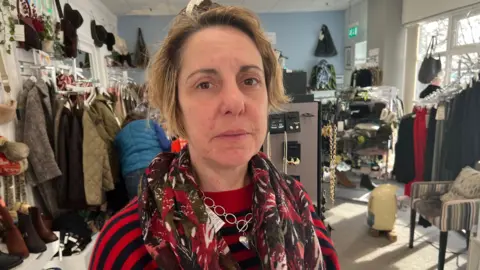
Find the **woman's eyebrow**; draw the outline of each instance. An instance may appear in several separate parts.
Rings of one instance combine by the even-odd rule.
[[[190,74],[187,78],[187,80],[191,78],[193,76],[200,73],[211,75],[217,75],[218,73],[219,72],[215,69],[211,68],[204,68],[196,70]],[[256,65],[245,65],[240,67],[240,72],[245,72],[250,70],[255,69],[259,71],[263,72],[263,69]]]
[[[187,80],[193,76],[199,73],[207,74],[211,75],[215,75],[218,74],[217,70],[209,68],[204,68],[206,69],[199,69],[191,73],[187,78]]]
[[[244,72],[248,71],[252,69],[255,69],[259,71],[263,72],[263,69],[258,66],[254,65],[244,65],[246,66],[243,66],[240,68],[240,72]]]

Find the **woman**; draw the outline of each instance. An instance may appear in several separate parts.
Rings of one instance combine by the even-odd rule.
[[[237,7],[224,7],[205,1],[192,7],[191,3],[177,16],[162,46],[152,60],[149,72],[149,91],[151,103],[160,109],[167,131],[174,135],[188,140],[188,145],[178,154],[162,153],[153,160],[142,179],[139,197],[109,221],[98,238],[89,269],[339,269],[338,259],[322,222],[314,213],[313,205],[300,183],[277,171],[265,155],[258,152],[266,136],[268,112],[281,107],[289,99],[284,95],[282,72],[269,41],[265,38],[257,17],[250,11]]]
[[[138,112],[133,112],[125,118],[121,131],[117,135],[115,139],[115,145],[118,151],[121,165],[122,174],[129,198],[133,199],[138,193],[139,182],[147,167],[154,157],[160,153],[170,151],[170,142],[162,128],[158,124],[151,120],[146,119],[146,113]]]

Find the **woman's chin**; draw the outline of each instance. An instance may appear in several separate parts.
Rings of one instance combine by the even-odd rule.
[[[223,150],[217,149],[219,150],[215,151],[213,159],[219,164],[226,167],[231,167],[242,166],[249,162],[252,157],[256,154],[256,152],[249,149],[221,149]]]

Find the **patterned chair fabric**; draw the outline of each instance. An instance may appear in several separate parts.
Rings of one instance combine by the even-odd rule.
[[[438,199],[431,199],[431,195],[437,197],[448,192],[453,183],[453,182],[417,182],[412,184],[411,201],[411,207],[426,219],[443,232],[450,231],[470,230],[478,223],[478,211],[480,208],[480,199],[456,200],[443,203]]]

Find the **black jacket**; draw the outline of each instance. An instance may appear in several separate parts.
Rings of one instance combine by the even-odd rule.
[[[435,92],[441,88],[441,87],[433,85],[428,85],[430,86],[426,86],[428,87],[426,88],[420,93],[419,97],[423,99],[424,98]]]

